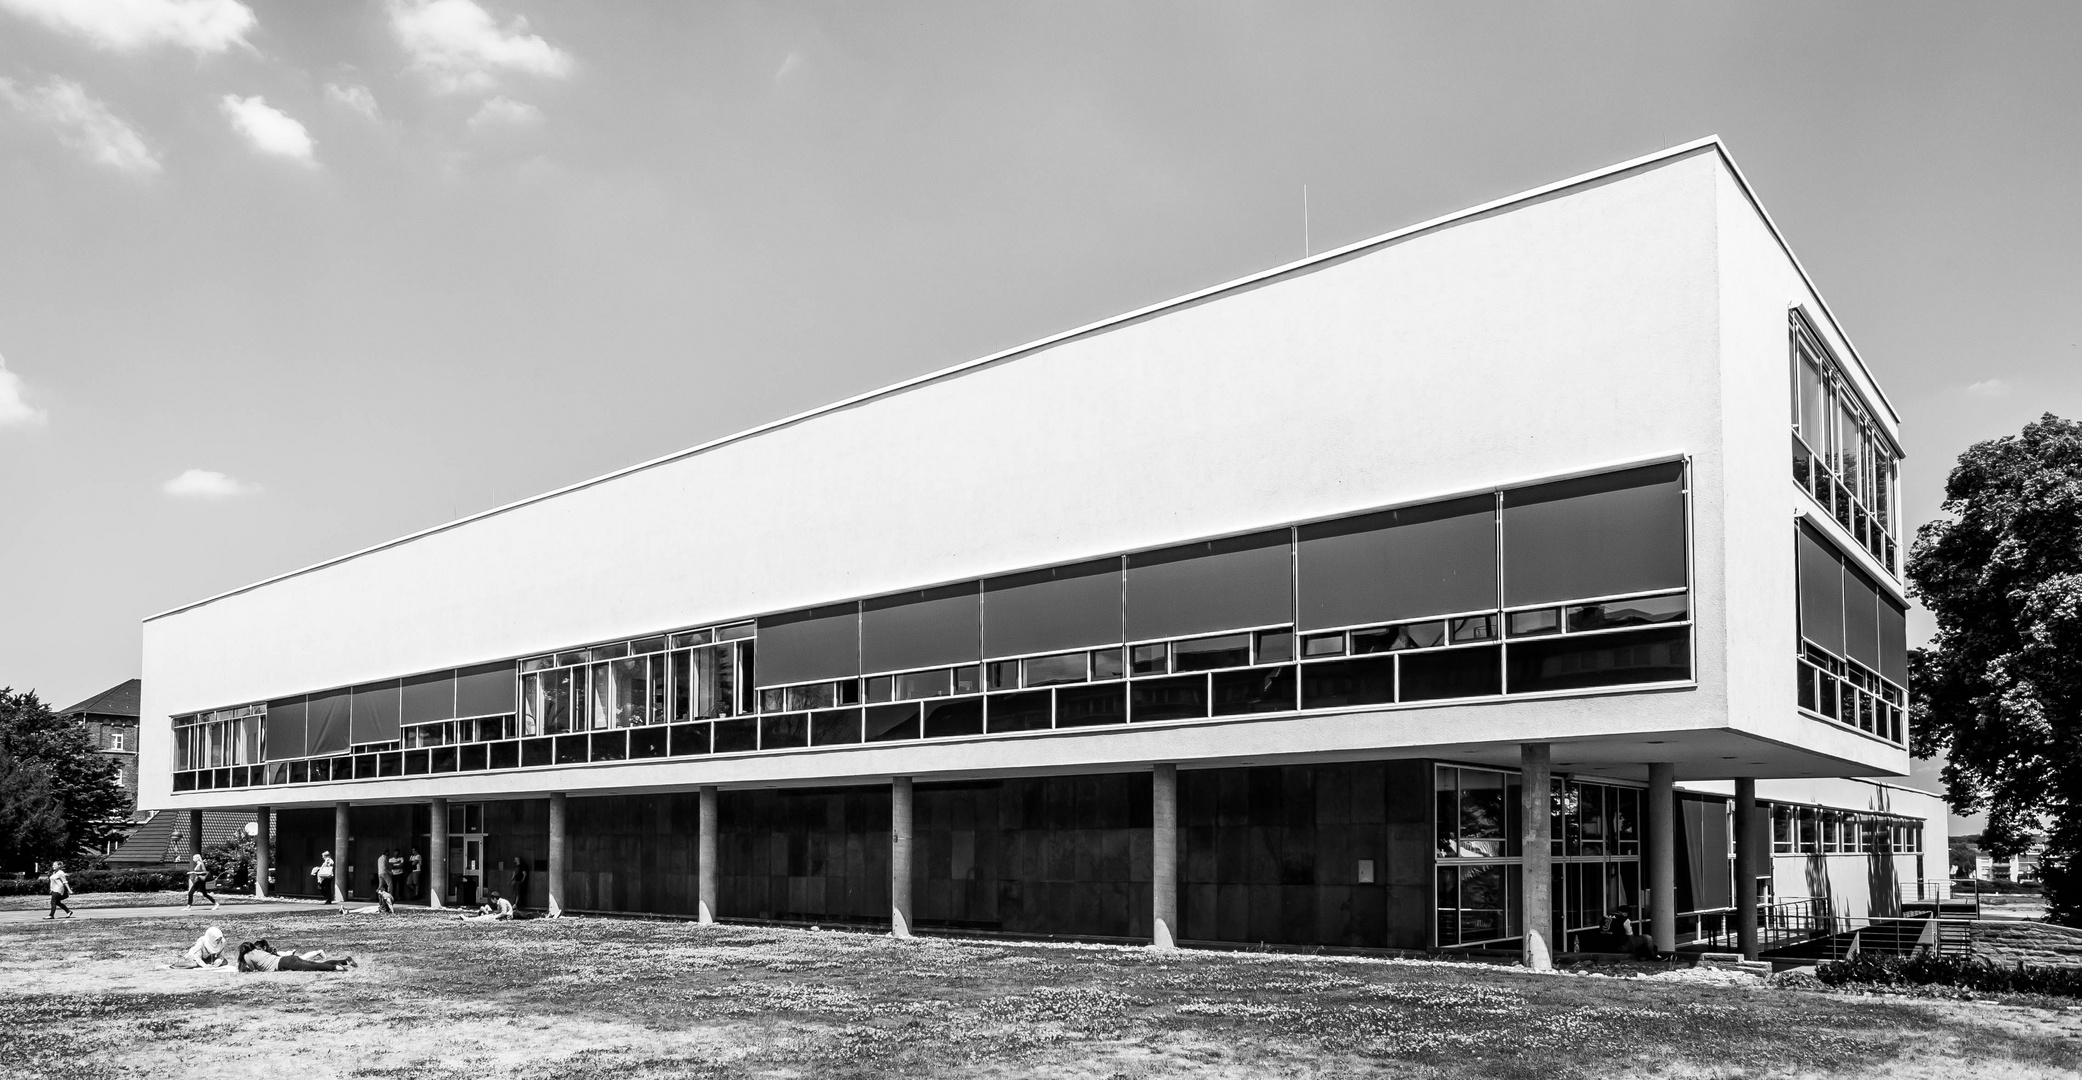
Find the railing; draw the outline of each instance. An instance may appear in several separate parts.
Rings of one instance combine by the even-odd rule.
[[[1889,955],[1911,955],[1921,951],[1944,955],[1965,955],[1971,951],[1971,925],[1979,919],[1978,906],[1955,900],[1938,899],[1904,905],[1904,914],[1893,916],[1849,916],[1836,913],[1828,898],[1800,898],[1761,906],[1758,913],[1758,949],[1769,958],[1786,960],[1839,961],[1856,952],[1877,952]],[[1701,934],[1694,942],[1718,951],[1736,951],[1740,946],[1735,921],[1725,919],[1713,934]],[[1917,884],[1950,886],[1948,881],[1917,882]]]

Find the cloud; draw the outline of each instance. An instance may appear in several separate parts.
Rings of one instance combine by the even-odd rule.
[[[1970,395],[1979,397],[1990,398],[2000,397],[2006,395],[2010,385],[2000,378],[1991,378],[1986,380],[1973,383],[1966,387],[1966,392]]]
[[[6,369],[4,357],[0,357],[0,428],[41,424],[46,418],[46,411],[29,406],[24,396],[24,384],[19,375]]]
[[[135,130],[113,114],[104,103],[90,96],[78,83],[55,77],[34,88],[22,90],[11,80],[0,76],[0,97],[28,118],[52,129],[62,143],[97,163],[139,176],[159,173],[161,163]]]
[[[531,32],[526,18],[515,15],[502,29],[488,11],[473,0],[391,0],[389,21],[394,35],[410,57],[442,93],[491,90],[500,74],[515,73],[561,79],[574,67],[572,57]]]
[[[478,111],[469,118],[468,126],[474,130],[490,127],[524,127],[540,122],[543,118],[542,112],[533,106],[499,96],[486,101]]]
[[[356,111],[372,121],[380,119],[378,105],[371,92],[364,86],[352,84],[344,86],[329,83],[324,86],[324,93],[328,100]]]
[[[185,48],[199,54],[221,53],[234,46],[250,47],[245,35],[258,23],[253,10],[237,0],[0,0],[0,7],[53,30],[82,38],[97,47],[116,52],[132,52],[163,45]]]
[[[160,489],[167,494],[179,497],[218,499],[256,493],[262,489],[258,486],[239,481],[223,473],[210,470],[191,468],[164,483]]]
[[[236,129],[240,131],[258,152],[291,158],[308,165],[314,163],[314,144],[301,122],[266,104],[261,96],[241,98],[235,95],[225,95],[220,106]]]
[[[802,58],[799,51],[790,51],[776,70],[773,78],[777,82],[781,81],[798,69],[802,63]]]

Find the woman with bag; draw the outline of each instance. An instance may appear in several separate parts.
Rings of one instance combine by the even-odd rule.
[[[333,881],[335,870],[334,861],[330,851],[322,852],[322,863],[312,869],[312,876],[316,881],[326,904],[334,903]]]

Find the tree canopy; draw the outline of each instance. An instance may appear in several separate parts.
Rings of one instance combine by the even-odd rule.
[[[1915,594],[1937,623],[1931,645],[1910,655],[1912,751],[1919,756],[1948,755],[1944,776],[1952,806],[1962,814],[1985,810],[1989,818],[1980,846],[2000,857],[2019,852],[2042,836],[2047,844],[2041,863],[2053,919],[2082,926],[2082,703],[2082,424],[2046,414],[2018,434],[1975,444],[1961,455],[1947,482],[1943,517],[1920,528],[1907,563]]]
[[[131,798],[122,786],[117,762],[98,752],[86,728],[57,716],[33,691],[19,692],[0,687],[0,793],[0,856],[9,868],[95,851],[107,834],[109,823],[129,814]]]

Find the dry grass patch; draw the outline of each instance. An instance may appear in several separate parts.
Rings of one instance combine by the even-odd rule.
[[[205,925],[204,917],[21,925],[0,929],[0,1074],[80,1080],[207,1071],[218,1076],[543,1078],[980,1076],[1141,1077],[1369,1076],[1480,1077],[2077,1076],[2082,1018],[2054,1010],[1866,998],[1661,980],[1536,974],[1481,965],[931,939],[902,942],[867,934],[591,919],[470,926],[425,915],[240,914],[228,907],[214,915],[229,937],[353,952],[366,966],[350,973],[249,975],[164,969]]]

